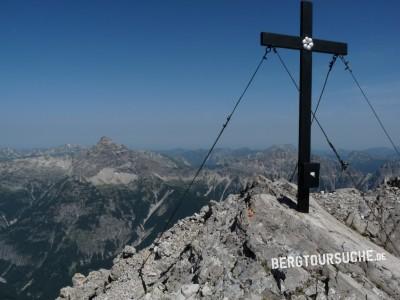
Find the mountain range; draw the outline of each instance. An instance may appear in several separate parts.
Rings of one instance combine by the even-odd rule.
[[[136,151],[115,143],[110,138],[102,137],[96,145],[89,147],[70,145],[47,149],[17,150],[6,148],[0,150],[0,299],[54,299],[62,286],[69,285],[72,274],[85,273],[100,267],[111,267],[113,258],[129,243],[139,249],[150,245],[163,228],[167,219],[181,200],[182,195],[205,155],[205,150]],[[296,165],[297,153],[295,147],[283,144],[260,151],[248,149],[218,149],[214,152],[191,190],[186,196],[170,225],[182,218],[196,213],[211,200],[220,201],[230,194],[238,194],[257,174],[273,180],[279,178],[290,178]],[[367,190],[376,187],[389,178],[400,175],[400,163],[390,151],[379,149],[372,151],[354,151],[342,154],[350,164],[350,172],[356,181],[358,188]],[[334,157],[325,153],[315,153],[314,160],[321,162],[321,189],[328,192],[353,185],[353,181],[342,172]]]

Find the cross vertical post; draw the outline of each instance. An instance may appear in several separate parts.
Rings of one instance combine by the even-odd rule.
[[[309,163],[311,158],[311,125],[312,74],[312,52],[304,48],[300,50],[300,65],[299,118],[299,130],[298,163],[298,210],[307,213],[309,212],[309,186],[305,184],[306,181],[304,169],[305,164]],[[300,37],[312,37],[312,3],[308,1],[301,1]]]
[[[297,210],[305,213],[309,213],[309,200],[310,188],[319,187],[319,163],[310,163],[311,155],[311,128],[312,106],[312,52],[336,54],[334,55],[347,55],[347,44],[345,43],[316,39],[312,37],[312,4],[311,0],[301,0],[301,7],[300,36],[294,36],[264,32],[261,33],[261,45],[274,48],[282,48],[300,50],[300,73],[299,96],[299,129],[298,164],[298,183]]]

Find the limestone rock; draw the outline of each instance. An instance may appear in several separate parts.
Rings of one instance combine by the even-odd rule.
[[[368,239],[377,234],[376,225],[369,210],[365,210],[356,191],[341,191],[342,195],[348,195],[347,204],[337,202],[335,193],[321,195],[329,203],[336,202],[333,206],[310,198],[310,214],[300,213],[293,209],[296,187],[285,181],[271,181],[259,176],[256,181],[239,195],[231,195],[221,202],[212,202],[196,216],[184,219],[176,224],[155,244],[123,259],[117,259],[108,276],[102,278],[103,282],[95,281],[101,278],[88,276],[85,281],[71,287],[61,290],[59,299],[95,299],[99,300],[122,299],[257,299],[295,299],[299,300],[322,299],[336,300],[343,299],[400,299],[400,259]],[[274,268],[272,258],[354,251],[370,250],[384,255],[386,260],[371,262],[355,262],[335,264],[292,266],[288,268]],[[150,257],[141,271],[142,262],[150,253]],[[355,217],[361,225],[354,226]]]
[[[131,257],[136,253],[136,249],[132,246],[129,245],[125,246],[125,247],[122,252],[122,256],[123,258],[127,258]]]

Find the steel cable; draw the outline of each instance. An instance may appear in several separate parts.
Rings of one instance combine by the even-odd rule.
[[[318,123],[317,124],[324,136],[329,146],[334,153],[339,162],[343,171],[346,169],[348,165],[347,163],[343,161],[338,152],[330,140],[326,132],[323,128],[321,124],[316,116],[316,113],[318,109],[328,81],[329,76],[336,61],[337,57],[335,54],[329,64],[329,68],[327,73],[325,77],[324,83],[320,93],[317,105],[314,111],[311,110],[312,119],[311,122],[312,124],[314,120]],[[293,83],[293,84],[300,93],[300,89],[292,74],[288,68],[286,64],[280,55],[276,48],[273,48],[274,53],[276,54],[281,64]],[[297,162],[295,168],[293,171],[288,181],[293,181],[296,172],[298,168],[298,164]]]
[[[188,193],[192,187],[196,180],[202,170],[222,135],[233,116],[238,107],[261,67],[263,63],[267,58],[267,54],[271,51],[271,48],[266,48],[265,52],[262,57],[255,70],[251,76],[243,91],[237,100],[233,108],[219,132],[211,147],[209,149],[201,164],[187,187],[182,194],[169,217],[164,225],[162,230],[158,237],[154,243],[157,244],[160,240],[172,221],[179,209]],[[143,262],[139,270],[139,276],[141,280],[144,291],[147,292],[147,287],[144,280],[143,275],[143,269],[145,266],[152,253],[150,252]]]
[[[396,145],[395,144],[392,138],[385,127],[382,121],[371,102],[367,96],[364,90],[355,76],[351,68],[350,69],[349,61],[346,61],[344,57],[343,56],[339,56],[341,60],[345,66],[345,70],[348,70],[353,80],[361,92],[365,100],[373,113],[381,128],[391,144],[394,150],[400,158],[400,152]]]

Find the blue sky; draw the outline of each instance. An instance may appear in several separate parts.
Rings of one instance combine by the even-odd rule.
[[[37,1],[1,0],[0,5],[0,146],[23,147],[53,146],[66,143],[93,144],[103,135],[111,136],[115,141],[137,148],[164,149],[179,147],[193,148],[206,147],[211,143],[264,51],[259,44],[259,32],[266,31],[297,35],[299,31],[299,0],[259,1],[214,0],[210,1],[70,1]],[[399,1],[332,1],[314,0],[314,37],[349,42],[349,59],[356,75],[362,83],[396,143],[400,144],[400,128],[398,118],[400,111],[400,36]],[[221,141],[220,146],[262,148],[274,144],[290,143],[297,145],[298,96],[275,56],[271,55],[260,72]],[[333,72],[319,112],[319,118],[338,148],[358,149],[376,146],[389,146],[367,106],[342,65],[338,63]],[[314,54],[314,104],[330,59],[330,55]],[[296,51],[282,50],[281,54],[298,78],[298,55]],[[314,148],[327,148],[319,130],[314,127],[312,140]]]

